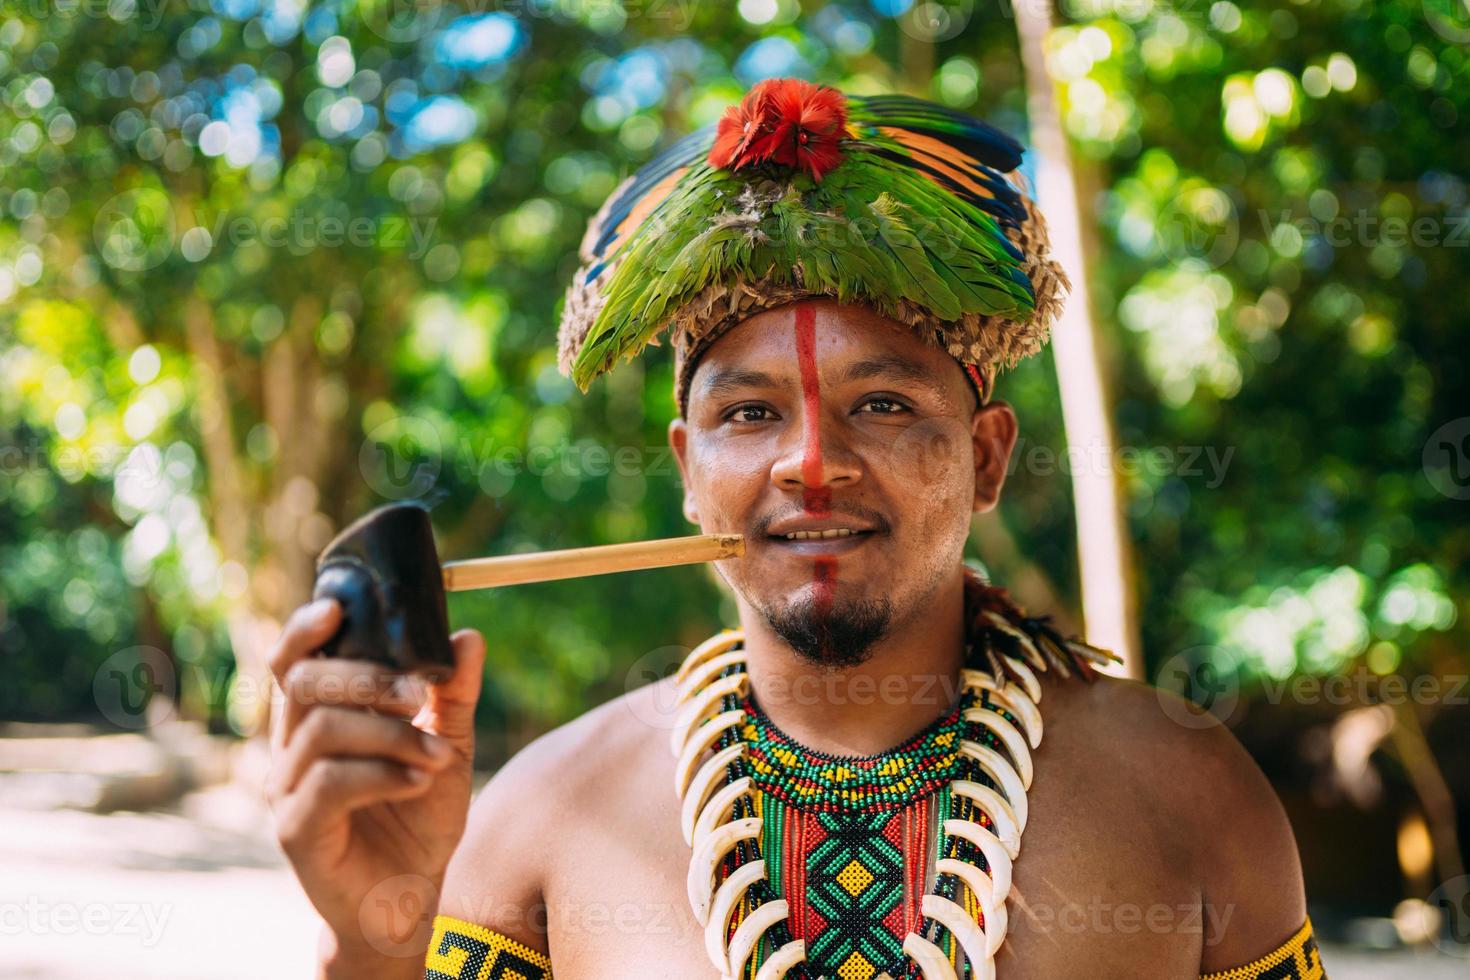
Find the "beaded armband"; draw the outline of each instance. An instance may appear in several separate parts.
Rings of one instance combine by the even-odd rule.
[[[521,980],[551,980],[551,961],[547,956],[487,928],[445,915],[437,915],[434,921],[433,935],[427,954],[425,980],[487,980],[505,978]]]
[[[1296,933],[1279,947],[1262,957],[1247,964],[1222,971],[1202,975],[1200,980],[1264,980],[1269,977],[1284,980],[1327,980],[1321,961],[1318,947],[1308,917]]]

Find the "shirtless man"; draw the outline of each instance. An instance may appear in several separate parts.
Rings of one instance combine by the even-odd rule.
[[[272,667],[285,695],[273,736],[278,751],[269,789],[285,854],[324,921],[318,975],[330,977],[421,977],[452,977],[551,976],[564,980],[710,980],[719,977],[699,915],[669,740],[677,712],[672,678],[639,687],[537,740],[503,767],[470,804],[474,709],[481,687],[484,639],[471,629],[454,634],[455,674],[414,701],[377,666],[312,656],[339,626],[340,608],[327,599],[296,611],[273,652]],[[792,750],[844,757],[879,756],[953,719],[971,654],[963,549],[973,516],[995,508],[1018,431],[1013,410],[978,390],[961,362],[911,327],[864,304],[809,297],[744,316],[683,361],[681,411],[667,432],[683,478],[685,516],[706,532],[743,532],[747,554],[716,565],[737,599],[751,712]],[[1321,977],[1292,830],[1267,781],[1226,728],[1184,723],[1184,702],[1134,681],[1045,670],[1035,702],[1045,726],[1027,793],[1024,840],[1002,915],[983,917],[1004,936],[987,968],[1003,978],[1180,978],[1251,965],[1263,976]],[[828,922],[796,919],[799,897],[791,895],[791,935],[804,937],[812,971],[864,979],[905,966],[876,961],[871,942],[822,961],[814,951]],[[918,883],[894,887],[900,914],[936,882],[923,829]],[[835,879],[854,894],[874,877],[861,867]],[[856,920],[855,905],[838,909],[855,934],[878,926]],[[855,533],[815,540],[793,532],[842,529]],[[768,797],[759,813],[776,820]]]

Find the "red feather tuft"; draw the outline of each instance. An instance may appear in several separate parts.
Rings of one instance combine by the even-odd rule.
[[[757,84],[738,105],[727,110],[719,122],[714,143],[707,160],[713,168],[738,170],[746,166],[767,162],[807,171],[818,182],[842,161],[841,141],[846,134],[846,97],[838,90],[797,79],[770,79]]]

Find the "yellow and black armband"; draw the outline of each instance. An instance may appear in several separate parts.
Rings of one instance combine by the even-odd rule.
[[[449,916],[439,915],[435,917],[433,933],[426,960],[425,980],[549,980],[552,976],[550,959],[545,955],[489,929]]]
[[[1309,916],[1296,933],[1275,950],[1252,962],[1226,970],[1202,975],[1200,980],[1326,980]]]

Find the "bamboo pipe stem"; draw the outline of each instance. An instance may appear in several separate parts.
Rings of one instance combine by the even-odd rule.
[[[710,561],[743,556],[745,548],[741,534],[702,534],[683,537],[448,562],[443,564],[443,580],[446,591],[455,592]]]

